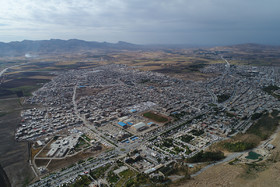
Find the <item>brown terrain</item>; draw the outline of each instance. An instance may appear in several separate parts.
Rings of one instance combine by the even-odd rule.
[[[218,165],[212,167],[206,170],[199,175],[187,181],[178,184],[173,186],[187,187],[189,186],[204,187],[229,186],[238,187],[242,186],[243,187],[279,187],[280,185],[280,132],[279,130],[274,136],[274,138],[271,143],[276,147],[271,152],[271,154],[267,160],[261,162],[255,167],[250,167],[249,165],[243,164],[230,165],[229,163],[225,163]]]

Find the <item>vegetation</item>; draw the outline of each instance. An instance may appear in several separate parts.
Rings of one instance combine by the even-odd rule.
[[[116,183],[119,179],[119,178],[115,173],[114,175],[113,171],[110,171],[108,174],[108,181],[112,184]]]
[[[253,120],[259,119],[262,115],[262,113],[254,113],[251,117],[252,121]]]
[[[219,104],[220,103],[224,102],[230,98],[230,95],[226,94],[222,94],[217,96],[218,100]]]
[[[178,113],[174,113],[170,114],[170,116],[177,120],[181,119],[181,118],[187,114],[184,110],[183,112]]]
[[[79,187],[88,186],[91,182],[91,181],[87,175],[84,175],[80,176],[80,179],[76,180],[74,184],[71,184],[70,187]]]
[[[143,116],[152,120],[162,123],[163,122],[167,122],[168,120],[168,118],[158,115],[152,112],[147,112],[143,114]]]
[[[231,117],[231,118],[235,116],[233,113],[226,111],[226,116]]]
[[[256,113],[253,118],[254,119],[258,118],[258,120],[249,128],[245,134],[240,134],[236,135],[233,139],[224,141],[220,143],[221,147],[222,148],[228,150],[226,151],[234,152],[238,152],[248,150],[253,148],[257,146],[261,141],[265,140],[271,136],[275,131],[276,130],[279,123],[279,116],[278,118],[279,111],[276,110],[272,111],[271,116],[268,112],[262,113]]]
[[[211,107],[216,108],[217,106],[217,105],[213,103],[211,103],[207,104]]]
[[[6,115],[8,113],[4,112],[0,112],[0,117],[2,117]]]
[[[240,159],[236,158],[228,163],[230,164],[228,165],[233,165],[237,163],[239,160]]]
[[[173,140],[169,138],[164,140],[163,141],[162,146],[169,147],[167,148],[173,147]]]
[[[279,99],[280,99],[280,95],[273,94],[275,93],[273,92],[280,89],[278,86],[274,85],[270,85],[268,86],[263,88],[264,91],[273,96]]]
[[[270,116],[269,113],[264,113],[261,118],[253,125],[249,128],[247,132],[248,134],[252,134],[256,135],[262,139],[260,140],[264,140],[271,136],[272,134],[276,129],[279,123],[279,119],[276,117]]]
[[[118,175],[122,178],[115,184],[117,185],[114,185],[118,187],[125,186],[132,186],[134,185],[129,183],[131,182],[129,181],[126,180],[130,179],[135,176],[135,172],[131,170],[127,170],[122,172]],[[129,185],[123,184],[127,181],[127,184]]]
[[[227,142],[225,143],[224,144],[224,148],[229,151],[232,152],[238,152],[243,151],[254,148],[256,145],[254,143],[242,142],[230,143],[232,142]]]
[[[254,163],[246,163],[246,168],[245,168],[246,170],[244,178],[245,177],[251,176],[253,175],[254,177],[256,173],[262,171],[266,168],[266,165],[263,163],[258,163],[252,162]]]
[[[278,86],[274,85],[270,85],[268,86],[263,88],[264,91],[270,94],[271,94],[275,91],[279,89],[280,89]]]
[[[204,152],[202,151],[200,152],[194,156],[186,160],[191,163],[203,162],[206,162],[217,161],[222,159],[225,158],[224,153],[220,151],[216,152]]]
[[[271,114],[274,118],[276,118],[280,112],[280,111],[276,110],[273,110]]]
[[[190,131],[193,135],[198,136],[202,135],[204,132],[204,130],[198,130],[192,129],[194,130]]]
[[[32,86],[22,86],[10,89],[13,92],[19,97],[27,96],[31,96],[32,95],[31,93],[41,87],[42,86],[36,85]]]
[[[174,150],[176,153],[177,154],[181,152],[184,152],[184,149],[181,148],[176,146],[175,148],[174,146]]]
[[[83,134],[82,136],[85,140],[90,141],[91,141],[91,139],[85,135]]]
[[[75,145],[75,149],[80,149],[84,147],[88,147],[89,145],[83,138],[79,138],[79,140],[76,146]]]
[[[106,165],[102,167],[100,167],[92,171],[90,171],[90,176],[91,174],[92,178],[97,179],[103,177],[104,177],[105,171],[108,170],[111,165],[109,164]]]
[[[194,137],[190,135],[184,135],[180,137],[181,140],[187,143],[189,143],[193,138],[194,140]]]

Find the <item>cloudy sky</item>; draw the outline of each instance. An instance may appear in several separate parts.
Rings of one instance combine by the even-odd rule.
[[[57,39],[69,39],[74,38],[92,41],[104,41],[111,42],[124,41],[141,44],[185,44],[218,45],[244,43],[256,43],[280,45],[280,0],[0,0],[0,41],[8,42],[11,41],[20,41],[25,39],[36,40],[56,38]]]

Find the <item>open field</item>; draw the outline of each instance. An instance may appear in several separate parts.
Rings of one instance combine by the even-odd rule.
[[[17,97],[30,96],[32,92],[36,90],[45,84],[45,83],[50,81],[53,77],[53,76],[48,73],[44,72],[43,73],[37,72],[20,72],[16,73],[10,74],[5,75],[4,81],[0,84],[0,98],[6,98]]]
[[[168,118],[163,116],[150,111],[151,112],[147,112],[143,114],[143,116],[156,122],[163,123],[168,122],[169,120]]]
[[[28,146],[27,142],[16,142],[14,138],[14,132],[20,120],[19,112],[23,108],[20,103],[18,98],[11,98],[9,99],[0,99],[0,111],[5,111],[6,115],[0,117],[0,162],[6,172],[12,186],[21,186],[28,183],[34,176],[34,175],[27,161],[28,161],[29,152],[28,151]]]
[[[230,63],[233,64],[253,65],[270,66],[279,66],[280,64],[280,54],[279,56],[280,47],[278,46],[269,46],[253,44],[246,44],[242,45],[236,45],[232,46],[220,47],[211,48],[210,50],[211,52],[220,51],[221,55],[222,55],[228,59],[231,59]]]

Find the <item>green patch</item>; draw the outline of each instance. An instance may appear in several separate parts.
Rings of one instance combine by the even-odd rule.
[[[86,175],[81,175],[79,179],[75,181],[75,183],[70,185],[70,187],[80,187],[87,186],[92,182],[88,176]]]
[[[90,174],[94,179],[98,179],[104,177],[105,173],[105,171],[107,171],[111,165],[109,164],[106,165],[102,167],[100,167],[90,172]]]
[[[278,98],[280,101],[280,95],[275,94],[274,92],[280,89],[278,86],[274,85],[270,85],[268,86],[263,88],[264,91],[273,96],[276,98]]]
[[[233,165],[237,163],[237,162],[240,160],[236,158],[228,163],[230,164],[228,165]]]
[[[242,176],[246,178],[251,177],[255,177],[258,175],[256,175],[257,173],[265,170],[266,168],[266,166],[262,163],[258,163],[252,162],[254,163],[247,163],[246,165],[245,176]]]
[[[204,132],[204,130],[197,130],[193,129],[193,130],[189,132],[196,136],[199,136],[203,134]]]
[[[33,91],[34,91],[40,88],[43,85],[36,85],[32,86],[22,86],[14,88],[8,89],[17,95],[19,97],[27,96],[31,96]]]
[[[194,137],[190,135],[184,135],[179,138],[186,143],[189,143],[193,138],[194,140]]]
[[[224,102],[230,98],[230,95],[226,94],[222,94],[217,96],[218,100],[218,103],[220,103]]]
[[[163,139],[162,146],[164,146],[168,148],[173,147],[173,140],[171,139],[165,139],[164,141]]]
[[[122,172],[118,175],[121,177],[121,178],[115,186],[119,187],[123,186],[127,186],[126,184],[129,180],[130,179],[136,175],[137,174],[133,171],[131,170],[127,170]]]
[[[247,133],[250,134],[250,133],[258,136],[263,140],[267,139],[268,137],[272,135],[275,130],[276,130],[279,123],[279,119],[278,119],[274,117],[269,116],[269,114],[268,113],[264,113],[261,118],[253,125],[248,129]]]
[[[0,112],[0,117],[2,117],[6,115],[8,113],[4,112]]]
[[[271,114],[274,118],[278,116],[280,112],[277,110],[273,110]]]
[[[174,146],[174,150],[176,154],[181,153],[179,152],[184,152],[184,149],[181,148],[176,146],[175,148]]]
[[[272,93],[277,90],[280,89],[278,86],[274,85],[270,85],[268,86],[263,88],[264,91],[271,94]]]
[[[225,158],[224,153],[220,151],[218,152],[204,152],[202,151],[200,152],[194,156],[186,160],[191,163],[204,162],[218,161],[223,159]]]
[[[215,108],[217,107],[217,105],[213,103],[209,103],[208,106]]]
[[[84,139],[80,137],[78,142],[75,147],[76,152],[77,151],[83,148],[89,147],[90,146]]]
[[[226,112],[226,116],[230,117],[231,118],[235,116],[234,114],[227,111]]]
[[[109,183],[113,184],[117,182],[119,179],[119,177],[111,171],[108,173],[108,179]]]
[[[184,111],[179,113],[174,113],[170,114],[170,116],[177,120],[181,119],[182,117],[188,114],[188,113]]]
[[[88,136],[84,135],[82,135],[83,138],[88,141],[92,141],[91,140]]]
[[[164,123],[162,122],[167,122],[168,120],[169,119],[162,116],[156,114],[152,112],[147,112],[142,115],[147,118],[148,118],[157,122]]]
[[[262,113],[254,113],[251,117],[252,121],[253,120],[259,119],[262,115]]]
[[[242,142],[230,143],[232,142],[225,142],[227,143],[223,143],[225,144],[223,145],[226,150],[232,152],[238,152],[243,151],[254,148],[255,146],[255,144],[254,143]]]

